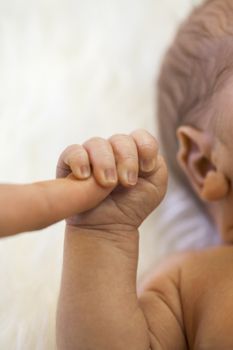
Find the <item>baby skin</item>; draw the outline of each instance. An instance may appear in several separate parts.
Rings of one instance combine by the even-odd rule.
[[[197,252],[190,252],[172,257],[163,262],[147,275],[141,285],[136,286],[139,237],[138,228],[148,215],[160,204],[166,192],[167,184],[167,169],[164,160],[158,153],[157,141],[146,131],[138,130],[129,135],[115,135],[108,140],[95,138],[86,142],[83,149],[93,170],[93,191],[91,195],[95,201],[95,186],[105,186],[103,176],[105,169],[112,175],[115,182],[110,193],[93,209],[68,219],[65,236],[63,270],[57,317],[57,342],[59,350],[172,350],[196,349],[227,350],[233,349],[233,319],[232,315],[233,305],[233,246],[221,246]],[[67,176],[68,169],[59,175]]]

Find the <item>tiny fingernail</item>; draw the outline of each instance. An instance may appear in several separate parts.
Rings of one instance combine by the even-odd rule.
[[[135,185],[137,182],[137,173],[133,171],[129,171],[127,175],[128,181],[129,184],[131,185]]]
[[[107,169],[104,171],[105,179],[108,182],[115,183],[117,180],[116,172],[115,170],[110,168],[111,169]]]
[[[153,160],[141,160],[140,163],[140,169],[145,172],[148,172],[152,171],[155,167],[155,163],[156,163],[155,159],[151,159]]]
[[[83,166],[80,168],[81,174],[82,176],[86,178],[90,176],[90,167],[88,166]]]

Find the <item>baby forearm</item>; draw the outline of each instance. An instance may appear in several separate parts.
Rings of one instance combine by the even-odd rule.
[[[62,283],[57,316],[57,338],[59,350],[87,349],[94,350],[123,350],[127,349],[144,350],[149,350],[149,340],[147,328],[144,316],[138,305],[136,293],[136,274],[138,254],[138,232],[107,232],[91,230],[83,230],[73,227],[68,227],[65,238],[64,258]]]

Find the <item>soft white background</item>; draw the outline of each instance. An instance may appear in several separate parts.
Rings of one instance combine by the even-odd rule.
[[[28,182],[53,178],[57,157],[64,147],[72,143],[80,143],[92,136],[101,136],[106,137],[118,132],[126,133],[137,128],[145,128],[155,134],[155,82],[162,54],[173,36],[178,24],[194,4],[201,1],[181,0],[20,0],[0,0],[0,182]],[[62,258],[62,249],[64,224],[60,223],[43,231],[0,241],[0,349],[15,350],[55,350],[54,321]],[[161,228],[155,225],[158,219],[152,215],[142,229],[142,237],[140,257],[140,274],[158,257],[166,250],[161,242]],[[175,245],[170,241],[170,248]]]

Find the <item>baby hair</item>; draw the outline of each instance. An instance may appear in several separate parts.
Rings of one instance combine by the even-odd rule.
[[[221,90],[229,78],[233,68],[233,24],[232,20],[233,16],[233,4],[232,0],[207,0],[201,5],[195,8],[188,18],[181,26],[170,49],[168,51],[165,57],[158,83],[158,99],[157,103],[158,109],[158,124],[160,140],[168,165],[174,176],[183,181],[187,184],[178,166],[176,159],[176,155],[178,148],[176,133],[177,128],[182,125],[189,125],[204,130],[211,127],[214,123],[215,118],[220,112],[216,103],[214,103],[216,94]]]
[[[160,214],[160,231],[164,233],[164,245],[170,250],[181,250],[189,248],[199,248],[218,243],[219,239],[217,233],[216,228],[194,193],[178,165],[176,158],[178,147],[178,142],[176,133],[179,126],[184,125],[192,126],[200,130],[211,130],[215,132],[216,120],[221,117],[221,108],[216,101],[216,96],[223,90],[233,71],[233,4],[232,0],[207,0],[195,8],[187,19],[181,25],[171,47],[166,54],[162,66],[158,82],[157,107],[157,118],[160,144],[169,168],[170,178],[169,192]]]

